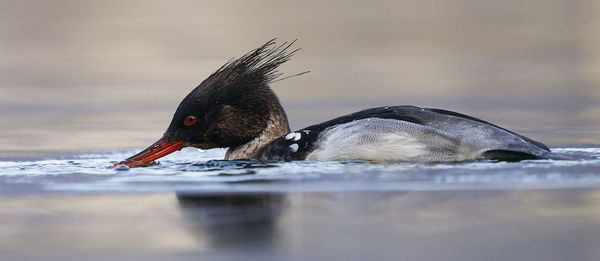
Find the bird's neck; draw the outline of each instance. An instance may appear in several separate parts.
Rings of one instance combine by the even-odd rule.
[[[259,152],[263,147],[272,141],[290,132],[289,124],[285,112],[281,109],[280,113],[275,113],[271,114],[265,129],[256,137],[252,140],[244,144],[229,148],[225,156],[225,160],[245,159],[256,160]]]

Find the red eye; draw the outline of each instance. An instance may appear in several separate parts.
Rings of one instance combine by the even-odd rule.
[[[187,116],[184,121],[184,124],[188,126],[192,125],[196,123],[196,117],[194,116]]]

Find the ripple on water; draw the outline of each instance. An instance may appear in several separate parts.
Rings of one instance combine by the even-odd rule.
[[[59,157],[13,161],[0,161],[0,194],[12,193],[72,192],[132,191],[219,190],[227,191],[238,190],[282,191],[297,190],[437,190],[462,189],[531,188],[596,187],[600,185],[600,148],[559,148],[553,150],[564,155],[578,155],[589,160],[533,160],[518,162],[475,161],[458,163],[454,162],[434,164],[396,163],[381,164],[362,161],[322,162],[301,161],[287,162],[268,161],[264,162],[221,160],[226,150],[220,149],[209,150],[201,153],[194,149],[185,149],[161,159],[161,164],[140,168],[129,168],[125,166],[113,170],[107,167],[135,153],[135,151],[125,151],[63,155]],[[19,186],[29,188],[24,191],[14,189]]]

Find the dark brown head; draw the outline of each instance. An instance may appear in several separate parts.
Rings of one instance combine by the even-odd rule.
[[[271,82],[281,75],[277,70],[278,66],[289,60],[297,50],[287,51],[294,42],[278,45],[272,40],[262,46],[246,54],[238,59],[228,62],[211,75],[185,97],[178,107],[167,130],[161,139],[145,150],[113,166],[125,164],[131,167],[149,163],[156,159],[188,146],[206,149],[218,147],[235,147],[249,142],[257,137],[266,129],[270,119],[274,116],[284,119],[285,128],[289,130],[287,119],[278,99],[269,86]]]

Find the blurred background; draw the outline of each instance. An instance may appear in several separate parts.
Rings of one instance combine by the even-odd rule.
[[[280,69],[289,75],[307,70],[312,73],[275,83],[273,87],[288,114],[292,128],[296,129],[368,107],[405,104],[454,110],[490,121],[553,146],[600,143],[600,2],[591,0],[504,0],[492,1],[470,0],[435,1],[428,0],[384,1],[70,1],[8,1],[0,0],[0,151],[4,153],[22,153],[46,151],[81,151],[144,148],[162,135],[181,99],[200,82],[229,59],[237,57],[275,37],[282,41],[299,39],[297,46],[304,48]]]

